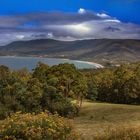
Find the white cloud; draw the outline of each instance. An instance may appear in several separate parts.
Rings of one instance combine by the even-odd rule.
[[[90,26],[88,24],[84,23],[81,23],[77,24],[73,24],[59,25],[50,25],[46,26],[47,29],[58,30],[56,31],[61,31],[61,33],[63,32],[66,33],[64,32],[71,34],[72,33],[73,35],[73,33],[82,36],[80,35],[88,34],[91,30]]]
[[[86,10],[82,8],[81,7],[78,11],[79,14],[83,14],[86,13]]]
[[[109,18],[110,16],[104,13],[97,13],[97,17],[98,16],[102,18]]]
[[[24,39],[25,36],[23,35],[16,35],[16,38],[19,39]]]
[[[121,23],[121,21],[117,19],[107,19],[103,21],[106,22],[110,22]]]
[[[73,25],[66,25],[63,27],[67,27],[65,28],[75,31],[73,32],[85,33],[90,31],[90,28],[85,24],[75,24]]]
[[[54,37],[52,32],[51,32],[47,34],[48,39],[49,38],[53,38]]]

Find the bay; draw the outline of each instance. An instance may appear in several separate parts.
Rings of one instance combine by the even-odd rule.
[[[91,62],[75,60],[64,59],[56,58],[50,58],[34,57],[26,57],[10,56],[0,56],[0,65],[4,65],[9,67],[10,68],[14,70],[22,69],[23,68],[28,68],[26,69],[31,70],[35,68],[38,62],[40,62],[48,64],[50,66],[66,63],[74,64],[78,69],[93,69],[102,68],[103,66],[99,64]]]

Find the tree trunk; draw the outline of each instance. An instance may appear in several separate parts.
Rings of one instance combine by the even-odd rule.
[[[81,109],[83,101],[83,96],[81,96],[80,99],[80,103],[79,108]]]

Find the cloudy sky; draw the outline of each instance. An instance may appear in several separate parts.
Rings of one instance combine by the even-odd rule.
[[[13,41],[18,40],[24,40],[40,38],[50,38],[69,41],[69,40],[84,39],[89,39],[93,38],[97,39],[102,38],[119,38],[123,39],[127,38],[132,39],[140,39],[140,0],[1,0],[0,3],[0,44],[6,44]]]

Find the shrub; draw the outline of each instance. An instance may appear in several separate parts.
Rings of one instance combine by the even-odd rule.
[[[64,140],[76,140],[78,139],[78,135],[75,132],[73,128],[68,120],[61,117],[56,114],[54,115],[52,115],[46,112],[42,112],[44,113],[37,114],[37,115],[29,113],[25,114],[17,113],[6,119],[0,122],[0,139],[5,140],[14,140],[18,139],[23,140]]]
[[[48,110],[52,113],[55,113],[56,112],[60,115],[66,117],[73,117],[77,115],[78,113],[78,106],[74,105],[76,104],[70,103],[72,102],[68,99],[62,96],[58,97],[60,98],[55,99],[48,103],[47,108],[48,106]]]

